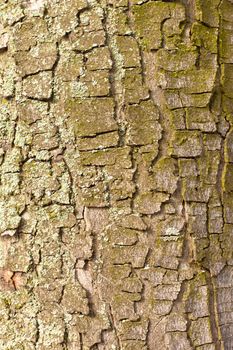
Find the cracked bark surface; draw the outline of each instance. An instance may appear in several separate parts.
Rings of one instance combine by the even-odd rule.
[[[233,350],[233,77],[233,0],[182,0],[178,1],[124,0],[0,0],[0,273],[0,350],[7,350],[207,350]]]

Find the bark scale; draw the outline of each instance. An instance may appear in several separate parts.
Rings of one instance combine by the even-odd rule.
[[[183,0],[177,1],[129,0],[0,0],[0,175],[0,350],[165,350],[233,350],[233,101],[233,0]]]

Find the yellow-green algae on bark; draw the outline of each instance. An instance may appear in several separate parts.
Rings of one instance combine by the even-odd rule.
[[[233,278],[233,144],[232,139],[233,107],[233,0],[129,0],[0,0],[0,328],[0,350],[7,350],[214,350],[233,349],[232,302]]]

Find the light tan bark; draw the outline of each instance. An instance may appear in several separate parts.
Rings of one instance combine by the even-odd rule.
[[[233,0],[193,0],[187,1],[119,0],[0,0],[0,152],[1,168],[0,199],[0,350],[165,350],[233,350],[233,345],[233,130]]]

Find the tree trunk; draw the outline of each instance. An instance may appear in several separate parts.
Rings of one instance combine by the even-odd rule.
[[[233,350],[233,69],[233,0],[184,0],[176,1],[130,0],[0,0],[0,144],[1,172],[0,197],[0,350],[209,350]]]

